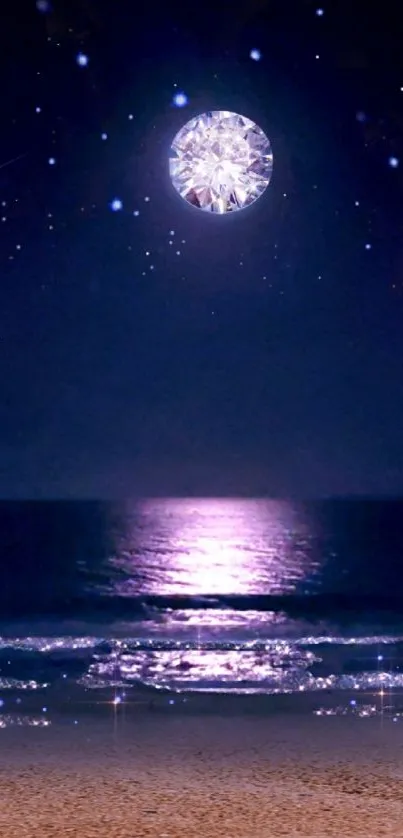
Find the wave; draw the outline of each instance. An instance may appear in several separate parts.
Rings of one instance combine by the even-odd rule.
[[[26,597],[19,597],[17,601],[0,600],[0,619],[5,620],[9,619],[28,618],[79,619],[103,621],[124,620],[155,620],[158,613],[182,611],[193,612],[230,610],[236,612],[284,612],[292,618],[311,619],[327,619],[369,615],[374,619],[380,614],[385,619],[394,619],[403,612],[403,597],[392,594],[362,595],[339,593],[322,593],[318,594],[239,595],[201,596],[179,595],[118,596],[93,594],[79,594],[67,597],[54,598],[36,597],[34,602]]]
[[[115,690],[122,701],[130,690],[165,690],[177,692],[205,692],[285,694],[320,693],[326,697],[329,691],[341,691],[377,693],[381,703],[392,697],[386,693],[403,688],[403,675],[399,668],[403,647],[401,638],[373,637],[357,639],[352,643],[342,638],[321,638],[321,645],[315,644],[315,638],[300,638],[298,642],[280,641],[223,644],[210,642],[200,645],[185,643],[123,639],[59,637],[38,637],[0,638],[0,691],[16,698],[21,693],[43,693],[52,689],[61,699],[70,689],[97,690]],[[385,647],[385,657],[379,653],[380,644]],[[354,697],[350,703],[355,706],[358,700]],[[393,669],[389,666],[392,657],[395,665]]]

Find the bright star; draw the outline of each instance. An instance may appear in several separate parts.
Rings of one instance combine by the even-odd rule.
[[[255,61],[258,61],[262,58],[260,50],[256,49],[252,49],[249,54],[251,59]]]
[[[123,204],[121,200],[117,198],[116,198],[111,201],[110,205],[111,211],[116,212],[122,210],[123,206]]]
[[[89,61],[89,60],[88,56],[80,52],[77,56],[76,59],[77,64],[82,67],[86,67],[88,65]]]
[[[174,106],[181,108],[186,106],[188,103],[188,99],[187,95],[183,92],[179,92],[175,94],[173,98],[173,102]]]

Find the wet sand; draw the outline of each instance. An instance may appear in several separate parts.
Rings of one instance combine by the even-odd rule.
[[[220,703],[220,716],[213,713],[169,711],[151,712],[143,707],[78,716],[75,725],[70,714],[57,714],[49,727],[0,729],[0,837],[5,838],[172,838],[275,838],[279,836],[319,838],[378,838],[384,836],[403,837],[403,724],[379,719],[318,718],[307,714],[262,713],[246,715],[237,713],[237,705],[228,704],[229,716],[225,712],[225,702]]]

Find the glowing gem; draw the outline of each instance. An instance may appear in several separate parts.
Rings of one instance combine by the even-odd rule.
[[[270,142],[260,127],[246,117],[227,111],[211,111],[198,116],[187,122],[174,138],[170,151],[169,170],[173,185],[181,197],[191,205],[204,211],[223,214],[245,208],[260,197],[270,182],[273,165],[273,158]]]

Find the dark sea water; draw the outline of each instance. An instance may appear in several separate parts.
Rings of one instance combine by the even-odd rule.
[[[156,690],[266,693],[374,691],[383,695],[403,685],[403,501],[330,501],[306,505],[292,502],[236,499],[169,499],[136,501],[118,504],[83,502],[1,502],[0,507],[0,694],[17,696],[29,690],[56,690],[68,681],[87,691],[105,688]]]

